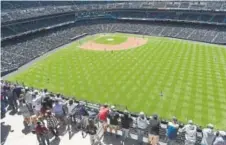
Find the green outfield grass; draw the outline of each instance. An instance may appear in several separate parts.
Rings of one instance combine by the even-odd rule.
[[[95,41],[97,43],[104,44],[108,44],[113,45],[122,43],[126,41],[127,39],[127,37],[122,35],[119,35],[115,34],[117,35],[111,34],[113,35],[104,35],[96,38]]]
[[[180,120],[185,122],[190,118],[196,123],[204,126],[208,123],[213,123],[217,128],[226,129],[226,48],[222,46],[194,42],[167,38],[149,37],[149,43],[138,48],[112,52],[84,50],[79,48],[79,44],[75,42],[64,48],[39,61],[27,69],[9,78],[8,80],[23,82],[27,85],[39,88],[47,88],[55,93],[59,92],[69,96],[75,96],[79,99],[85,99],[94,102],[101,103],[120,104],[128,107],[129,110],[137,112],[143,111],[150,115],[157,112],[163,118],[169,119],[174,115]],[[92,39],[101,43],[106,42],[101,40],[100,36],[94,36],[91,38],[85,38],[82,43],[88,39]],[[114,40],[122,36],[126,39],[126,34],[113,35],[105,37],[114,37]],[[160,95],[162,90],[163,96]]]

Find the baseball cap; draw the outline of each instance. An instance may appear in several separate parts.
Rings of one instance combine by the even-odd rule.
[[[114,110],[115,110],[115,106],[111,106],[111,109]]]
[[[174,115],[172,119],[173,121],[177,121],[177,119]]]
[[[157,119],[158,117],[158,115],[157,114],[153,114],[150,118]]]
[[[144,115],[144,112],[140,112],[139,115]]]
[[[193,121],[191,120],[188,121],[189,124],[193,124]]]
[[[126,110],[124,110],[124,113],[127,114],[129,112]]]
[[[210,123],[206,126],[209,128],[213,129],[214,128],[213,124]]]

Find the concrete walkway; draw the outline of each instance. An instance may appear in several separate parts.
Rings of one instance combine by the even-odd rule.
[[[39,145],[35,134],[29,133],[24,132],[23,129],[24,129],[23,122],[23,117],[20,115],[16,114],[12,115],[8,112],[5,118],[1,119],[1,145]],[[60,140],[51,139],[51,145],[90,145],[89,135],[85,138],[82,137],[81,132],[77,132],[73,134],[73,135],[69,140],[69,135],[68,131],[61,131]],[[120,138],[116,138],[113,136],[109,136],[109,135],[102,138],[102,142],[106,145],[123,145],[121,144],[121,140]],[[129,140],[124,144],[127,145],[135,145],[138,143],[134,140]],[[138,138],[134,135],[131,136],[135,139]],[[144,139],[145,143],[148,139]],[[161,145],[166,145],[163,143],[161,143]],[[101,135],[101,129],[100,131],[99,129],[100,133]],[[118,133],[121,134],[121,132]]]

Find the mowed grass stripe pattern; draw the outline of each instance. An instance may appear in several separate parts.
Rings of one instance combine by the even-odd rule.
[[[74,43],[42,60],[21,73],[9,78],[9,80],[23,82],[28,85],[40,88],[47,88],[54,92],[59,92],[69,96],[74,96],[79,99],[83,99],[99,103],[121,104],[128,107],[128,110],[138,112],[143,111],[149,114],[158,113],[161,117],[170,119],[174,115],[180,120],[184,122],[191,118],[194,122],[204,126],[208,123],[214,123],[218,129],[226,129],[226,48],[222,46],[213,45],[166,38],[150,37],[148,44],[135,49],[131,49],[120,51],[110,52],[85,50],[79,49],[79,43]],[[164,93],[161,98],[161,91]]]

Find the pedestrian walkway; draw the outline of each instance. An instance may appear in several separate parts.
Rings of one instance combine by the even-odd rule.
[[[1,145],[39,145],[35,134],[29,133],[24,132],[23,129],[24,128],[23,123],[23,118],[22,116],[17,114],[13,115],[10,115],[8,111],[5,118],[1,119]],[[51,139],[51,145],[75,145],[75,143],[79,145],[90,145],[89,135],[85,138],[83,138],[81,132],[79,132],[75,133],[69,140],[69,135],[67,131],[64,132],[66,133],[61,133],[60,140]],[[108,135],[104,137],[102,139],[104,145],[121,145],[121,140],[120,138],[116,138],[113,136]],[[125,145],[137,145],[137,142],[133,140],[128,140]],[[136,136],[132,134],[132,138],[136,139]],[[163,143],[159,144],[162,145],[166,145]]]

